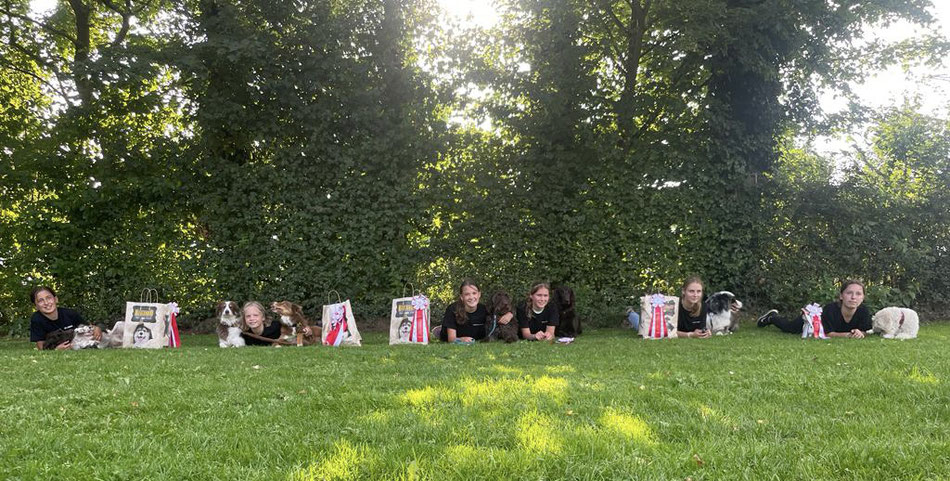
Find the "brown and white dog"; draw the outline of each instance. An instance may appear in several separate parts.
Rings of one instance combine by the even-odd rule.
[[[320,342],[321,336],[321,328],[310,325],[309,321],[304,315],[300,305],[287,301],[280,301],[271,303],[271,311],[280,316],[281,330],[281,335],[280,339],[290,343],[297,343],[298,334],[300,334],[302,345],[311,345]]]
[[[218,323],[216,330],[219,338],[219,346],[223,348],[226,347],[241,347],[245,346],[245,342],[241,335],[243,328],[242,311],[236,302],[232,301],[222,301],[217,304],[216,311],[216,316]]]

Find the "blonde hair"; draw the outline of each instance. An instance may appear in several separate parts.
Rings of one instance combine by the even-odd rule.
[[[263,319],[263,326],[268,327],[271,325],[271,320],[267,310],[263,306],[262,304],[256,301],[247,301],[242,308],[241,321],[246,327],[245,314],[246,310],[250,307],[253,307],[257,309],[261,312]]]

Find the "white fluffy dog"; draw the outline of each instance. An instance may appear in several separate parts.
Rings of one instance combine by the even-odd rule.
[[[912,339],[917,337],[919,326],[919,318],[917,313],[913,310],[907,308],[893,307],[888,307],[880,310],[872,316],[872,331],[879,334],[886,339]]]

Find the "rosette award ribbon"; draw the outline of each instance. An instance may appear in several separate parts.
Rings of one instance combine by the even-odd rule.
[[[429,332],[429,301],[425,295],[420,294],[412,298],[412,305],[414,313],[410,338],[411,342],[427,344]]]
[[[652,310],[651,323],[647,334],[647,338],[652,339],[661,339],[669,336],[668,328],[665,319],[664,308],[666,301],[665,296],[661,294],[653,294],[650,299],[650,303]]]
[[[829,339],[825,334],[821,320],[822,308],[819,304],[813,303],[806,306],[805,309],[806,313],[802,337],[805,338],[811,336],[817,339]]]

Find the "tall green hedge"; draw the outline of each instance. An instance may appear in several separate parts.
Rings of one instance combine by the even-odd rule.
[[[877,22],[898,17],[925,24],[925,1],[803,2],[794,11],[774,2],[704,1],[505,1],[500,24],[490,28],[441,24],[434,2],[389,0],[276,2],[224,0],[176,2],[64,2],[46,17],[21,0],[0,15],[0,264],[0,323],[7,332],[24,333],[31,310],[26,294],[33,285],[50,284],[60,290],[62,304],[79,307],[93,321],[113,321],[144,287],[158,288],[163,299],[179,301],[186,325],[208,317],[216,299],[296,300],[314,317],[332,289],[353,300],[358,317],[385,317],[391,301],[412,286],[447,304],[462,277],[474,277],[486,291],[503,288],[520,298],[535,281],[574,286],[581,314],[595,324],[612,324],[637,295],[658,290],[672,292],[692,272],[705,277],[708,290],[729,289],[756,306],[788,307],[829,298],[842,277],[866,278],[873,304],[941,306],[948,286],[947,121],[919,116],[913,106],[882,112],[872,122],[873,150],[852,154],[855,167],[840,172],[833,159],[819,157],[800,140],[824,129],[813,83],[840,84],[871,68],[867,51],[846,42]]]

